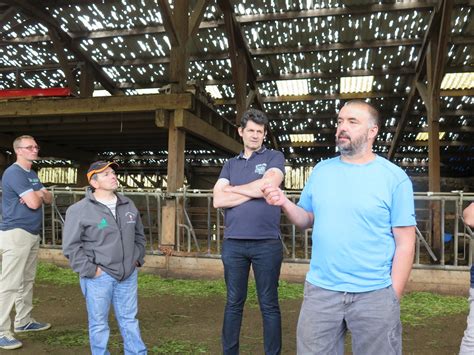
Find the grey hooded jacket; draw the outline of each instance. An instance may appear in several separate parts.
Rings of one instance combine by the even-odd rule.
[[[133,201],[123,195],[117,194],[116,219],[109,208],[96,200],[90,189],[88,189],[85,198],[70,206],[67,211],[64,225],[62,246],[64,255],[68,258],[72,269],[82,277],[90,278],[94,277],[98,266],[111,276],[120,281],[124,280],[130,276],[137,266],[144,265],[145,245],[146,241],[140,215]]]

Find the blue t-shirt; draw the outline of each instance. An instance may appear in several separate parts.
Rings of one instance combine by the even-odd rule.
[[[412,184],[410,180],[403,170],[382,157],[376,156],[375,160],[363,165],[346,163],[338,157],[327,160],[317,164],[304,188],[298,205],[315,215],[312,236],[312,254],[309,271],[305,280],[319,287],[335,291],[352,292],[365,292],[383,288],[391,285],[391,269],[395,248],[395,243],[392,227],[412,226],[416,225]]]
[[[42,220],[42,208],[35,209],[31,209],[26,205],[19,202],[19,198],[32,191],[37,191],[44,188],[35,172],[31,170],[27,171],[15,163],[5,170],[2,179],[2,189],[3,193],[2,200],[2,207],[3,219],[0,225],[0,230],[4,231],[19,228],[23,229],[33,234],[39,234],[41,230]]]
[[[240,239],[278,239],[280,236],[280,225],[281,211],[280,207],[268,205],[264,198],[254,198],[237,206],[225,209],[225,227],[224,234],[225,238]],[[272,168],[279,168],[284,174],[284,157],[281,152],[267,149],[263,147],[258,151],[254,152],[249,159],[244,158],[243,153],[236,157],[229,159],[225,164],[220,174],[219,179],[223,178],[228,180],[231,186],[243,185],[262,178],[266,171]]]

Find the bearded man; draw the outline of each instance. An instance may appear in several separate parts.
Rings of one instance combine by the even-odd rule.
[[[363,101],[349,101],[340,109],[337,120],[336,144],[341,156],[319,162],[315,167],[303,190],[298,205],[291,202],[278,187],[268,184],[262,188],[267,203],[281,207],[292,223],[301,229],[312,228],[312,249],[310,269],[306,277],[304,296],[297,328],[297,354],[344,354],[344,337],[348,329],[352,336],[352,350],[355,355],[402,354],[400,311],[400,300],[412,267],[415,243],[415,225],[414,202],[412,184],[405,171],[371,151],[380,126],[379,113],[373,106]]]

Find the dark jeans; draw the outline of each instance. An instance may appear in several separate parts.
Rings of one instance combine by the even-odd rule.
[[[247,295],[248,278],[251,264],[254,273],[258,298],[263,320],[264,344],[265,354],[281,354],[281,317],[278,299],[278,284],[283,254],[282,243],[280,239],[252,240],[224,239],[222,251],[222,259],[224,266],[224,272],[227,291],[227,300],[225,310],[222,337],[223,354],[239,354],[239,338],[244,306]]]

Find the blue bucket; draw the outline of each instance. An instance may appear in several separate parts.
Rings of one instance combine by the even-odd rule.
[[[449,233],[445,233],[444,236],[444,243],[448,243],[453,239],[453,235]]]

